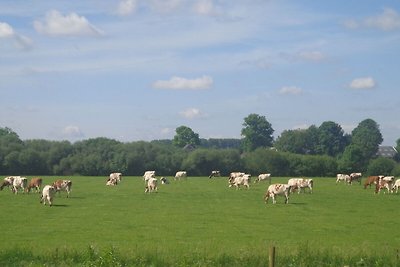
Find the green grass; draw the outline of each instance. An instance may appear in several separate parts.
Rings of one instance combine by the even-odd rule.
[[[277,204],[264,204],[263,197],[268,183],[251,184],[250,190],[228,188],[226,178],[189,177],[188,181],[172,182],[168,185],[159,185],[158,193],[144,194],[144,181],[139,177],[124,177],[120,185],[113,187],[105,186],[105,177],[81,177],[75,176],[70,178],[73,182],[71,197],[66,199],[65,191],[55,197],[53,208],[39,204],[39,195],[34,193],[13,195],[6,189],[0,192],[0,226],[2,230],[0,246],[0,259],[13,258],[13,249],[33,259],[35,255],[43,255],[48,259],[63,259],[63,253],[70,259],[76,258],[90,263],[90,252],[97,257],[94,261],[109,258],[112,262],[113,256],[118,255],[122,261],[118,265],[147,265],[149,258],[153,265],[160,259],[159,266],[178,261],[184,266],[207,266],[211,265],[228,266],[230,260],[248,261],[253,258],[255,266],[268,259],[268,248],[273,244],[277,249],[277,261],[301,263],[301,257],[305,252],[311,259],[313,254],[320,261],[329,256],[331,261],[337,254],[342,259],[359,264],[362,257],[379,263],[379,254],[396,263],[396,251],[400,248],[399,213],[400,194],[374,194],[372,189],[365,189],[358,185],[335,184],[334,178],[314,178],[314,194],[291,194],[288,205],[283,204],[283,197],[277,197]],[[57,177],[43,177],[46,185]],[[273,182],[287,182],[287,178],[273,178]],[[68,262],[63,260],[65,265],[76,265]],[[207,261],[213,258],[213,264]],[[308,266],[296,264],[290,266]]]

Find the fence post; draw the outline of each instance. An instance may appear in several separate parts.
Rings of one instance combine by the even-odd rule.
[[[269,253],[269,267],[275,267],[275,246],[270,246]]]

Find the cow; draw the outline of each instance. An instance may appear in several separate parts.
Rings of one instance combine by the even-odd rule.
[[[368,188],[367,187],[368,185],[371,189],[371,187],[372,184],[376,184],[379,179],[384,177],[383,175],[379,175],[377,176],[369,176],[365,182],[364,183],[364,189]]]
[[[108,179],[106,183],[106,186],[114,186],[118,184],[117,180],[113,179],[112,180]]]
[[[67,198],[69,197],[71,190],[72,185],[72,181],[70,180],[59,180],[61,179],[57,180],[51,185],[56,189],[56,192],[59,192],[60,195],[60,191],[66,191],[67,193]]]
[[[273,184],[269,186],[266,193],[265,194],[264,198],[266,205],[268,202],[269,198],[272,198],[273,202],[273,204],[276,204],[276,199],[274,198],[278,195],[283,195],[285,198],[285,204],[288,204],[291,186],[287,184]]]
[[[46,201],[48,202],[49,206],[52,206],[53,199],[57,190],[56,189],[54,186],[50,185],[45,185],[42,191],[42,193],[40,203],[42,203],[45,205],[46,205]]]
[[[342,181],[345,181],[343,182],[348,183],[350,180],[350,176],[346,174],[337,174],[336,184],[337,183],[338,183]]]
[[[167,178],[163,177],[161,177],[160,180],[162,184],[169,184],[169,182]]]
[[[262,181],[268,180],[270,185],[271,183],[271,174],[269,173],[262,173],[264,174],[259,174],[257,178],[255,179],[254,183],[256,183]]]
[[[174,178],[176,180],[186,179],[187,177],[187,172],[185,171],[179,171],[177,172],[176,173],[176,174]]]
[[[112,181],[116,184],[117,184],[122,181],[122,173],[112,173],[109,175],[109,179],[106,181]]]
[[[4,190],[2,189],[7,186],[8,187],[12,186],[10,187],[12,187],[13,181],[15,177],[16,176],[7,176],[9,177],[5,177],[0,186],[0,190]]]
[[[400,179],[397,179],[394,184],[392,188],[393,193],[395,191],[397,192],[395,192],[397,195],[400,185]]]
[[[348,176],[350,176],[350,179],[348,181],[349,184],[352,184],[353,181],[358,181],[361,186],[361,183],[362,173],[352,173]]]
[[[155,171],[146,171],[143,176],[143,178],[145,182],[145,185],[150,178],[155,178]]]
[[[156,191],[157,191],[157,179],[153,177],[152,177],[148,179],[147,184],[145,188],[145,193],[150,193]]]
[[[42,180],[43,182],[42,178],[32,178],[29,182],[28,187],[27,185],[26,192],[28,192],[29,193],[32,188],[34,188],[38,194],[39,193],[40,193],[41,186],[42,184]]]
[[[17,194],[19,189],[21,189],[22,192],[26,192],[25,191],[27,187],[28,181],[26,177],[23,177],[17,176],[15,177],[14,177],[12,185],[12,192],[16,194]]]
[[[291,187],[291,192],[293,192],[298,189],[298,193],[299,195],[302,189],[303,189],[304,193],[306,188],[310,189],[309,190],[309,193],[312,193],[313,189],[313,181],[312,179],[300,178],[292,178],[288,180],[288,185],[292,186]]]
[[[220,177],[221,175],[219,170],[213,170],[209,176],[210,179],[214,177]]]
[[[241,172],[231,172],[229,176],[228,175],[228,180],[230,184],[236,177],[239,177],[245,175],[245,173]]]
[[[395,182],[395,180],[394,176],[386,176],[384,177],[380,177],[377,182],[376,184],[375,193],[380,193],[381,189],[386,189],[388,193],[390,193],[392,192],[392,188]],[[385,191],[384,193],[386,193]]]
[[[251,176],[250,174],[243,174],[239,176],[237,176],[234,178],[229,180],[229,187],[235,186],[237,190],[242,185],[248,189],[249,189],[250,180]]]

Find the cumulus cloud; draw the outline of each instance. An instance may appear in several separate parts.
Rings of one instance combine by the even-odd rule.
[[[349,86],[350,88],[355,89],[371,89],[375,87],[376,85],[376,83],[372,77],[363,77],[361,78],[357,78],[352,81]]]
[[[131,14],[135,12],[137,7],[137,0],[124,0],[120,2],[117,9],[117,13],[122,16],[125,16]]]
[[[84,16],[80,16],[74,12],[64,16],[58,10],[53,10],[48,12],[43,20],[38,20],[34,21],[34,27],[37,32],[43,34],[51,36],[97,36],[103,33],[90,23]]]
[[[29,38],[22,35],[16,33],[12,27],[7,23],[3,22],[0,22],[0,39],[8,39],[12,40],[17,47],[21,49],[27,49],[31,48],[32,44],[32,42]]]
[[[70,138],[83,138],[85,136],[84,134],[78,126],[74,126],[70,125],[65,127],[62,132],[65,137]]]
[[[211,87],[213,83],[213,79],[209,76],[203,76],[198,78],[192,79],[188,79],[180,77],[174,76],[169,80],[160,80],[153,83],[153,88],[160,89],[168,89],[183,90],[187,89],[188,90],[192,90],[207,89]]]
[[[348,20],[343,23],[344,26],[350,29],[357,29],[363,27],[380,29],[381,30],[388,31],[400,29],[400,15],[394,9],[388,8],[384,8],[382,14],[375,16],[368,17],[362,20],[356,20],[352,19]]]
[[[180,115],[184,117],[184,118],[191,119],[202,117],[205,115],[198,109],[196,108],[189,108],[185,110],[181,112],[180,111]]]
[[[286,87],[282,87],[279,91],[280,94],[299,95],[303,93],[303,91],[301,88],[294,86],[284,86]]]

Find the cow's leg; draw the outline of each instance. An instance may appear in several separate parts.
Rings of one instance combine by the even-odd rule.
[[[288,194],[285,194],[285,204],[288,204],[289,197]]]

